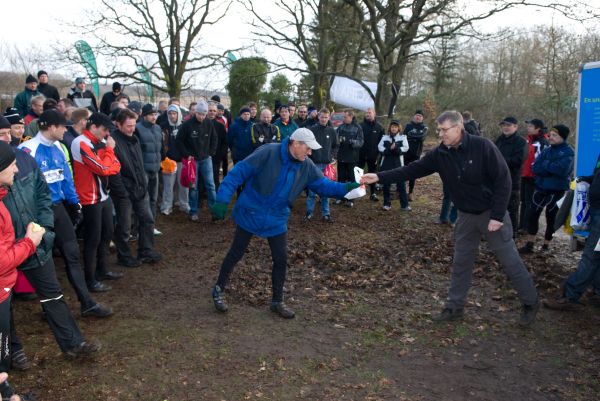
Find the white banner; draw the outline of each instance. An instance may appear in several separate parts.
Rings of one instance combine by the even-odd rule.
[[[365,111],[369,108],[374,108],[374,102],[367,91],[358,83],[350,79],[336,76],[334,79],[330,88],[330,96],[332,101],[345,106]],[[363,82],[375,95],[377,88],[377,84],[374,82]]]

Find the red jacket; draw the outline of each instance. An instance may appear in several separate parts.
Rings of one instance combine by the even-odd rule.
[[[24,238],[15,242],[15,234],[10,215],[4,204],[1,200],[5,197],[8,192],[7,188],[1,186],[0,191],[0,256],[0,294],[0,303],[5,301],[8,297],[12,288],[16,282],[17,274],[16,268],[35,252],[36,247],[30,238]]]
[[[533,178],[535,176],[532,170],[532,166],[536,159],[547,146],[549,146],[544,134],[540,134],[534,135],[527,135],[528,149],[527,158],[524,163],[523,166],[521,177],[529,178]]]

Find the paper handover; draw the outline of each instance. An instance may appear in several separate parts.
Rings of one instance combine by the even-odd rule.
[[[364,184],[359,187],[354,189],[349,192],[344,196],[346,199],[350,200],[362,197],[366,195],[366,189]],[[364,174],[364,170],[358,167],[355,167],[354,170],[355,181],[359,183],[361,179]]]

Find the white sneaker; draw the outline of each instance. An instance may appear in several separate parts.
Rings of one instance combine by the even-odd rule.
[[[197,222],[199,219],[198,215],[194,214],[195,215],[191,215],[190,218],[191,221]]]
[[[391,206],[387,205],[384,205],[383,208],[383,210],[387,211],[391,210]]]
[[[158,230],[155,227],[153,233],[155,236],[162,235],[162,232]]]

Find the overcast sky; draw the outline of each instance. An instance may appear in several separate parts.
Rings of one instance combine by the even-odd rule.
[[[23,50],[33,43],[43,47],[54,42],[73,43],[77,40],[86,38],[70,32],[61,21],[84,21],[84,7],[90,10],[95,9],[98,0],[75,1],[59,0],[41,1],[37,0],[2,1],[3,26],[0,35],[0,43],[16,44]],[[203,36],[203,42],[212,44],[216,49],[251,47],[250,34],[251,28],[242,22],[248,20],[247,12],[238,4],[234,4],[228,16],[217,25],[206,30]],[[486,22],[482,29],[494,31],[502,27],[525,28],[537,25],[562,25],[576,31],[585,31],[587,27],[566,19],[557,13],[542,9],[529,8],[524,10],[512,10],[494,17]],[[277,8],[272,0],[254,0],[253,4],[264,13],[277,17]],[[215,82],[214,90],[222,90],[227,78],[224,71]],[[268,51],[263,55],[279,61],[286,60],[289,56]],[[477,8],[480,2],[464,0],[470,9]],[[0,68],[6,68],[4,60],[0,57]],[[250,50],[241,53],[242,57],[251,55]],[[591,4],[599,0],[590,0]],[[81,74],[85,74],[82,67]],[[99,70],[103,69],[100,63]],[[202,86],[206,84],[199,82]]]

